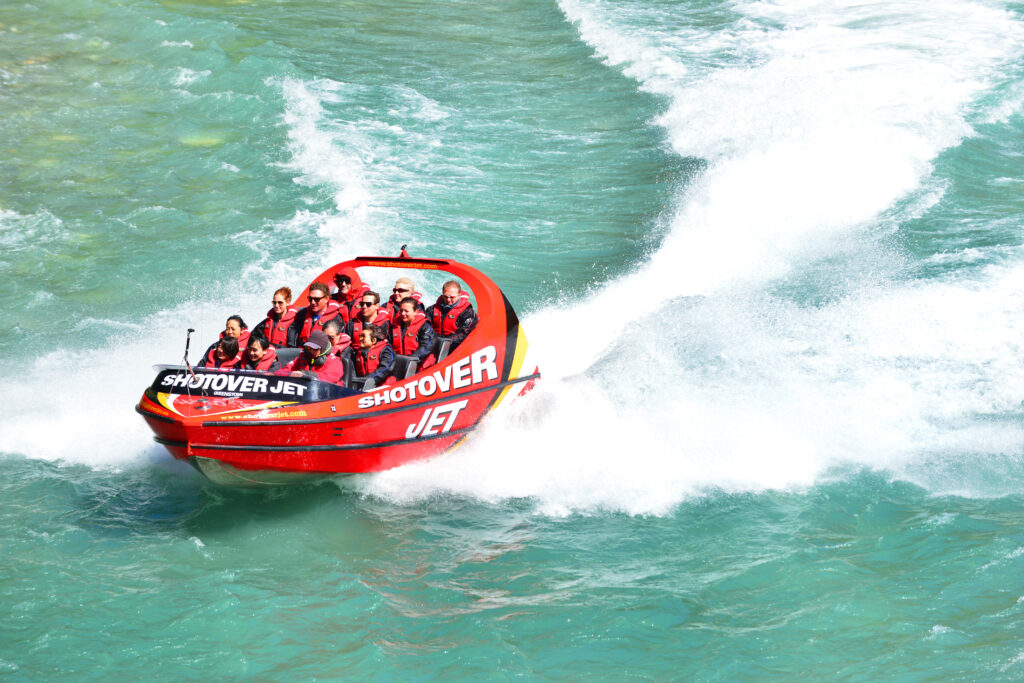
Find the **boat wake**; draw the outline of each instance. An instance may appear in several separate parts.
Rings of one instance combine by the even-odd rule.
[[[562,10],[600,59],[666,99],[665,111],[655,122],[678,155],[707,159],[706,172],[681,191],[665,220],[672,225],[661,244],[636,271],[580,298],[529,313],[523,321],[545,378],[509,418],[489,423],[463,447],[443,458],[357,479],[357,491],[401,504],[449,494],[485,501],[528,499],[548,515],[607,510],[661,515],[688,498],[710,492],[803,488],[848,467],[877,469],[936,491],[986,496],[1018,491],[1022,435],[1024,253],[1018,248],[979,243],[937,254],[916,254],[904,241],[905,226],[941,205],[953,178],[936,166],[941,154],[975,133],[978,122],[996,122],[1014,112],[1020,89],[997,88],[1006,65],[1020,59],[1024,30],[1008,12],[970,2],[860,4],[854,8],[811,2],[789,7],[741,2],[713,30],[629,6],[562,0]],[[141,319],[133,329],[110,320],[110,349],[50,352],[0,389],[0,400],[13,407],[0,420],[0,451],[115,468],[164,456],[136,414],[120,407],[133,405],[153,358],[180,358],[186,317],[203,326],[196,338],[213,339],[225,316],[225,304],[212,292],[198,292],[178,309]],[[265,311],[265,293],[278,283],[304,281],[324,265],[357,252],[394,249],[386,225],[401,198],[383,192],[358,135],[365,122],[337,123],[328,109],[345,86],[332,82],[282,82],[291,169],[301,185],[331,193],[332,211],[302,211],[254,240],[316,235],[331,244],[331,253],[283,265],[268,252],[242,274],[242,286],[229,308]],[[68,369],[73,391],[56,396],[47,391],[55,368]]]
[[[734,30],[651,32],[652,18],[580,0],[562,0],[562,9],[602,60],[638,80],[642,88],[671,98],[658,123],[679,155],[707,158],[709,169],[681,195],[665,242],[637,271],[582,300],[536,312],[525,322],[546,374],[538,393],[515,421],[491,426],[455,456],[378,475],[362,484],[365,492],[398,501],[420,500],[441,491],[488,500],[531,498],[547,513],[606,510],[659,515],[693,495],[709,491],[754,491],[807,486],[843,468],[876,468],[937,491],[991,496],[1019,490],[1005,478],[1005,465],[1017,461],[1024,431],[1021,414],[1024,252],[1006,249],[993,264],[961,273],[979,259],[976,249],[940,256],[950,276],[914,280],[921,267],[899,246],[899,228],[941,202],[948,179],[933,171],[937,155],[972,134],[970,111],[988,120],[1000,105],[982,107],[1005,64],[1019,57],[1022,27],[1005,12],[965,2],[941,3],[923,16],[911,3],[897,13],[871,3],[837,12],[825,3],[801,3],[798,10],[755,3],[739,5]],[[984,453],[986,465],[964,468]]]

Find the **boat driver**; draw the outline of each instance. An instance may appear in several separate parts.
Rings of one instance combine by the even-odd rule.
[[[320,330],[315,330],[310,335],[308,340],[303,344],[302,353],[278,372],[279,375],[287,374],[295,377],[308,376],[311,372],[317,380],[334,383],[341,383],[344,373],[344,366],[341,359],[331,354],[331,344],[326,334]]]

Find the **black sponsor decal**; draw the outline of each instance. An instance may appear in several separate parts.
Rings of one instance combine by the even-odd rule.
[[[305,402],[343,397],[358,393],[338,386],[302,377],[280,376],[240,372],[205,371],[196,368],[194,376],[182,367],[181,369],[165,369],[158,374],[152,386],[153,391],[174,394],[231,397],[255,400],[276,400],[294,402]]]

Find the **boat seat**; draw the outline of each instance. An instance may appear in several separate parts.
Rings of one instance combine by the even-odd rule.
[[[350,388],[355,377],[354,363],[352,357],[353,353],[351,348],[346,348],[341,352],[340,357],[343,363],[344,370],[342,378],[342,385]]]
[[[406,355],[395,354],[395,362],[390,374],[398,380],[403,380],[409,378],[416,372],[418,365],[418,359],[412,356]]]
[[[275,347],[277,358],[281,365],[283,367],[296,358],[302,353],[301,348]]]
[[[435,335],[431,352],[435,358],[435,363],[440,363],[450,352],[452,344],[452,339]]]

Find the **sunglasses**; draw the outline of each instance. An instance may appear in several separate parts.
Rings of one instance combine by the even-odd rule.
[[[326,296],[315,297],[315,296],[310,295],[308,298],[310,301],[315,303],[320,301],[326,298]]]
[[[375,302],[369,301],[362,301],[359,303],[360,307],[368,307],[376,305]]]
[[[400,293],[407,292],[411,291],[409,289],[399,288],[394,288],[392,291],[395,293]]]
[[[273,299],[272,304],[276,305],[279,304],[283,305],[287,303],[286,302],[282,300],[274,300]]]

